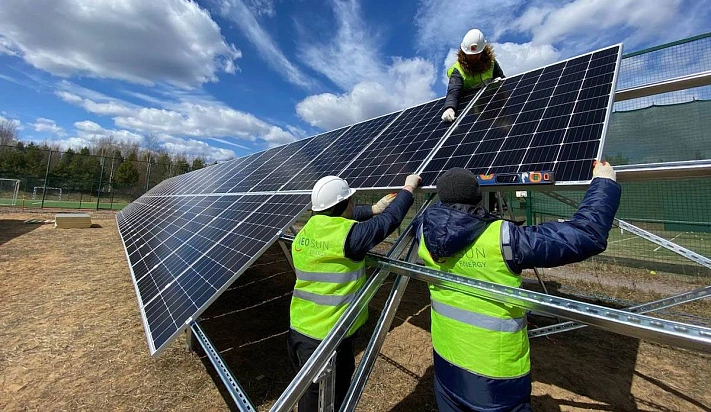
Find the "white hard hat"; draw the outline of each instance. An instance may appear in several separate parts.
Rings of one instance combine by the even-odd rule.
[[[312,199],[312,211],[323,211],[332,207],[344,200],[349,198],[356,192],[355,189],[351,189],[345,180],[336,176],[327,176],[318,180],[314,186],[311,197]]]
[[[480,30],[476,29],[472,29],[466,33],[463,39],[460,47],[463,52],[469,55],[477,54],[481,53],[484,49],[487,43],[485,38],[483,34]]]

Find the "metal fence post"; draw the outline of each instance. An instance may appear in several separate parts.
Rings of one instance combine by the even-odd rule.
[[[101,195],[102,187],[103,173],[105,156],[104,158],[102,155],[100,163],[101,167],[98,187],[97,190],[97,197],[96,210],[99,210],[100,199]]]
[[[46,170],[44,180],[43,192],[41,204],[40,208],[43,208],[45,200],[47,187],[48,176],[50,168],[51,160],[52,150],[50,150],[49,153]]]

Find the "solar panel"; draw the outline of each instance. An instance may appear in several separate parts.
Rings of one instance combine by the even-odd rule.
[[[195,318],[269,246],[277,239],[283,228],[289,226],[305,209],[310,199],[306,194],[248,195],[250,194],[215,196],[180,196],[141,198],[116,216],[119,228],[129,262],[152,355],[158,353]]]
[[[390,188],[402,186],[406,176],[415,172],[452,124],[441,121],[441,114],[445,98],[441,98],[407,109],[386,129],[348,167],[341,175],[353,188]],[[457,112],[462,112],[475,94],[475,90],[461,96]]]
[[[350,128],[348,127],[339,129],[321,134],[304,140],[305,144],[296,150],[292,150],[292,156],[285,160],[280,164],[273,165],[272,172],[267,175],[264,179],[252,187],[250,191],[275,191],[281,188],[284,184],[295,176],[303,176],[314,173],[309,170],[309,165],[321,153],[334,143],[341,134]]]
[[[304,167],[299,173],[295,175],[280,189],[284,191],[295,190],[311,190],[312,186],[319,178],[329,175],[339,175],[350,162],[357,158],[359,153],[394,119],[401,113],[396,112],[373,119],[354,125]]]
[[[605,127],[611,108],[621,47],[617,45],[513,77],[489,85],[470,107],[427,164],[422,174],[423,186],[433,186],[439,174],[453,167],[467,168],[477,174],[516,173],[535,171],[552,171],[558,183],[576,183],[590,181],[592,172],[592,161],[600,156]]]
[[[356,189],[400,187],[406,175],[422,169],[423,185],[431,187],[441,172],[455,166],[466,167],[479,174],[531,171],[553,171],[559,183],[590,180],[591,161],[599,155],[610,110],[620,52],[618,45],[506,79],[464,96],[458,111],[461,115],[453,125],[440,121],[443,98],[363,122],[166,180],[116,215],[119,230],[127,255],[151,352],[157,354],[213,301],[305,210],[311,197],[308,193],[317,179],[330,174],[343,176]]]

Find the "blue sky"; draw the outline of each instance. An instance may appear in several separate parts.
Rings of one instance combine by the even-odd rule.
[[[316,0],[4,0],[0,12],[0,120],[16,121],[22,141],[46,142],[63,148],[83,146],[110,135],[116,141],[163,148],[172,153],[221,161],[237,157],[437,98],[446,94],[446,71],[466,30],[478,26],[493,45],[504,72],[509,76],[622,41],[627,52],[711,31],[711,0],[533,0],[452,0],[448,1]]]

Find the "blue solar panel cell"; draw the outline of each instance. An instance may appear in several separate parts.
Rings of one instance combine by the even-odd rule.
[[[142,198],[134,202],[134,206],[121,212],[117,217],[120,232],[125,244],[151,350],[155,355],[197,316],[267,247],[279,236],[280,232],[302,213],[311,197],[304,194],[254,195],[253,194],[213,196],[177,196]]]
[[[406,176],[416,172],[426,158],[441,139],[449,128],[451,124],[442,121],[440,116],[443,109],[444,99],[439,99],[407,109],[371,144],[356,158],[340,176],[347,180],[352,188],[393,188],[402,186]],[[458,112],[464,109],[474,95],[474,91],[463,95],[460,99]]]
[[[331,145],[323,151],[306,166],[303,173],[295,175],[280,190],[310,190],[319,178],[329,175],[339,175],[379,134],[383,130],[401,113],[396,112],[373,119],[354,125],[345,132]]]
[[[289,149],[291,156],[279,164],[273,165],[272,171],[261,181],[255,185],[250,190],[251,192],[268,191],[274,191],[279,190],[286,182],[298,175],[300,179],[305,179],[308,177],[317,180],[319,171],[312,166],[315,159],[338,139],[338,137],[346,131],[348,127],[339,129],[302,140],[304,144],[299,147],[295,147]]]

